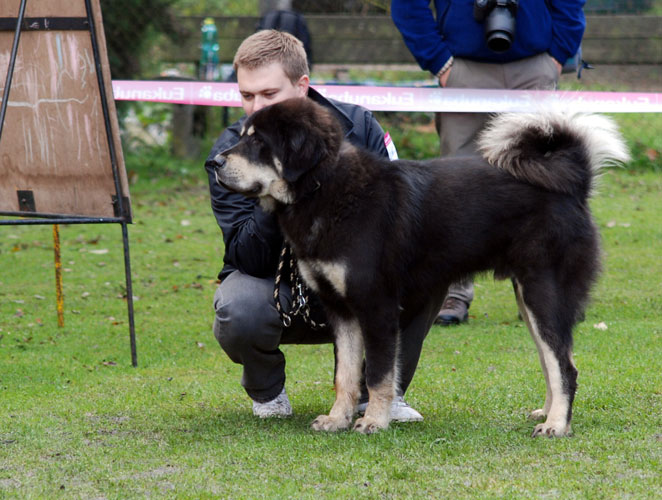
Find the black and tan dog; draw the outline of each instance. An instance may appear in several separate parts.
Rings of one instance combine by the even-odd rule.
[[[532,414],[545,421],[536,426],[533,435],[563,436],[569,433],[577,373],[572,357],[572,329],[587,303],[589,292],[599,270],[599,236],[587,205],[596,170],[608,163],[627,160],[628,153],[614,125],[606,118],[594,115],[510,114],[495,118],[479,141],[483,157],[390,162],[344,142],[341,126],[330,112],[306,98],[288,100],[261,110],[247,119],[238,145],[216,156],[218,182],[232,190],[259,199],[262,206],[276,214],[283,233],[298,258],[299,273],[321,299],[334,330],[337,352],[336,399],[329,415],[320,415],[312,424],[313,429],[331,431],[350,427],[357,401],[364,352],[369,401],[365,415],[357,420],[353,429],[367,434],[388,427],[390,406],[398,380],[398,352],[405,339],[398,328],[405,311],[413,311],[431,294],[443,295],[449,284],[468,275],[493,270],[497,278],[513,278],[519,310],[537,346],[547,387],[545,406]]]

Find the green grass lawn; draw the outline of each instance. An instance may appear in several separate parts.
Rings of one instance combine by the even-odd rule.
[[[311,431],[308,424],[332,405],[332,346],[286,346],[288,387],[295,414],[290,420],[261,421],[252,417],[250,403],[239,384],[240,368],[229,361],[212,336],[212,299],[221,262],[222,239],[211,213],[201,164],[169,161],[163,154],[128,156],[135,222],[130,228],[139,367],[131,368],[120,226],[63,226],[61,230],[65,302],[65,328],[57,327],[51,227],[2,227],[0,247],[0,498],[584,498],[588,499],[659,498],[662,482],[662,176],[656,169],[612,169],[605,174],[592,206],[603,237],[605,265],[585,321],[577,327],[575,357],[580,372],[571,439],[530,439],[534,423],[526,418],[529,411],[542,405],[545,389],[533,343],[518,317],[510,284],[485,277],[478,280],[469,324],[454,328],[433,328],[426,341],[419,369],[406,399],[426,417],[424,423],[396,425],[372,437],[350,432],[322,434]]]

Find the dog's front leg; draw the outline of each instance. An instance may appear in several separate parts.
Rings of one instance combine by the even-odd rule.
[[[363,417],[358,419],[354,426],[354,430],[365,434],[370,434],[389,427],[391,406],[395,394],[396,382],[395,370],[392,370],[384,379],[380,384],[375,387],[368,387],[369,397],[369,403]]]
[[[359,324],[356,320],[335,320],[334,325],[336,356],[336,367],[335,384],[336,398],[329,415],[321,415],[316,418],[311,425],[314,430],[323,431],[335,431],[349,428],[354,414],[360,390],[360,382],[362,374],[363,340]]]
[[[396,389],[399,384],[398,347],[398,339],[397,320],[380,325],[371,324],[374,328],[371,336],[367,335],[365,339],[366,359],[366,380],[369,396],[369,402],[363,417],[357,420],[354,426],[354,430],[365,434],[370,434],[388,428],[390,420],[391,405],[396,393]]]

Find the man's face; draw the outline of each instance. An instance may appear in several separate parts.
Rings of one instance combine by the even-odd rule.
[[[294,85],[286,75],[280,63],[274,62],[254,69],[247,69],[240,66],[237,70],[237,80],[243,108],[246,114],[250,115],[262,108],[293,97],[306,97],[309,84],[309,76],[303,75]]]

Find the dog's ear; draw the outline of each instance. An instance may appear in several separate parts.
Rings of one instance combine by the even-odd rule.
[[[271,148],[282,164],[282,176],[289,183],[295,182],[304,174],[325,162],[335,163],[337,158],[344,135],[340,124],[332,112],[306,98],[293,98],[273,105],[257,112],[255,118],[256,129],[262,131],[272,131],[265,134]]]
[[[283,164],[283,177],[287,182],[292,183],[298,180],[303,174],[317,166],[322,159],[326,158],[329,154],[328,148],[323,139],[320,135],[317,130],[311,129],[303,124],[297,124],[291,127],[286,137],[287,142],[284,153]]]

